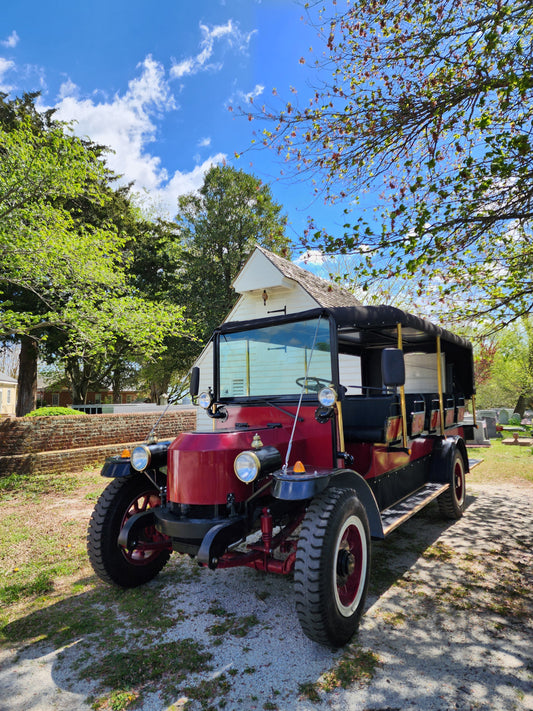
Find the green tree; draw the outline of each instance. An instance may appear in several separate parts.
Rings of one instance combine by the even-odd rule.
[[[511,407],[523,417],[525,410],[533,407],[533,317],[523,317],[513,325],[501,331],[485,348],[478,351],[476,372],[486,376],[478,379],[478,393],[476,401],[482,408],[503,406]]]
[[[180,197],[177,223],[183,248],[181,255],[181,278],[179,282],[183,303],[187,304],[186,314],[198,325],[200,335],[204,341],[209,337],[214,328],[222,322],[237,300],[237,296],[231,286],[234,279],[257,244],[277,253],[288,255],[289,241],[285,234],[286,217],[282,213],[282,207],[274,201],[269,187],[254,176],[227,166],[214,166],[206,173],[204,182],[198,193],[193,193]]]
[[[251,175],[225,166],[212,167],[206,174],[200,191],[179,197],[179,213],[174,223],[148,220],[129,244],[132,256],[130,271],[137,287],[154,299],[164,299],[184,306],[183,325],[188,333],[194,332],[195,338],[183,337],[178,329],[165,338],[166,350],[159,359],[143,363],[140,373],[155,402],[164,392],[177,396],[184,393],[184,384],[192,363],[202,350],[215,327],[225,318],[237,299],[231,284],[257,243],[277,252],[286,252],[289,243],[284,233],[285,221],[281,206],[273,201],[269,187]]]
[[[311,15],[322,37],[324,53],[314,67],[317,89],[307,106],[292,102],[280,110],[265,107],[254,115],[275,121],[264,133],[264,141],[289,159],[299,174],[321,174],[327,198],[357,204],[346,211],[344,235],[329,235],[311,228],[308,243],[329,252],[360,254],[359,276],[369,281],[384,275],[405,275],[413,279],[413,290],[449,304],[461,317],[478,315],[503,325],[533,310],[533,244],[531,227],[533,212],[533,43],[533,7],[529,1],[476,0],[428,2],[413,0],[354,0],[337,12],[335,2],[312,3]],[[366,208],[379,204],[382,209],[370,217]]]
[[[174,333],[187,340],[190,336],[181,317],[182,309],[175,303],[170,303],[162,292],[152,285],[146,273],[146,263],[138,259],[137,243],[145,245],[148,252],[153,253],[158,232],[163,229],[161,221],[152,222],[145,219],[131,199],[131,185],[114,189],[107,185],[104,202],[95,202],[88,194],[66,206],[79,225],[91,225],[93,229],[113,229],[120,252],[116,266],[123,274],[124,289],[106,297],[92,314],[92,321],[102,318],[90,340],[74,340],[76,332],[55,332],[55,338],[49,338],[45,346],[48,362],[61,358],[71,386],[73,402],[85,402],[88,390],[97,387],[110,387],[113,391],[113,402],[120,402],[120,394],[125,384],[133,385],[141,363],[155,364],[164,358],[167,334]],[[98,349],[92,339],[98,338],[101,333]],[[161,272],[164,266],[160,263],[155,272]]]
[[[0,95],[0,311],[0,338],[20,341],[19,393],[16,414],[23,415],[35,406],[37,359],[40,353],[56,353],[67,363],[77,359],[85,363],[94,358],[111,361],[119,345],[126,343],[130,353],[142,353],[147,357],[161,349],[164,336],[174,329],[182,310],[164,301],[156,305],[147,301],[128,282],[125,267],[124,238],[114,221],[112,177],[102,158],[102,148],[73,136],[65,125],[54,120],[52,113],[40,114],[35,107],[35,94],[8,102],[6,95]],[[105,211],[102,219],[92,219],[96,209]]]
[[[138,219],[134,229],[129,229],[129,238],[126,246],[129,255],[128,274],[136,288],[149,300],[156,303],[169,302],[187,308],[188,280],[185,269],[184,251],[177,223],[158,219]],[[185,389],[182,385],[193,361],[201,346],[201,335],[193,321],[182,313],[171,332],[165,336],[163,347],[156,358],[138,358],[140,369],[138,373],[139,384],[150,392],[150,399],[154,402],[159,402],[160,396],[166,393],[176,397],[185,394]]]

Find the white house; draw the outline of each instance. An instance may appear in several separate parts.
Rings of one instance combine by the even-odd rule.
[[[0,416],[4,415],[15,416],[16,408],[16,398],[17,380],[1,372],[0,373]]]
[[[289,314],[319,307],[352,306],[360,303],[353,294],[333,283],[324,279],[257,245],[231,286],[240,295],[237,302],[224,321],[242,321],[257,318],[267,317],[277,313]],[[207,390],[213,383],[212,348],[209,343],[195,363],[200,369],[200,392]],[[199,407],[198,414],[198,429],[209,429],[213,424]]]

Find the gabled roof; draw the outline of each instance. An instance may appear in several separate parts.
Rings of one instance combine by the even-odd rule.
[[[16,384],[17,380],[11,377],[0,371],[0,382],[12,384]]]
[[[362,304],[351,292],[331,282],[327,281],[262,247],[258,245],[255,247],[287,278],[297,282],[319,305],[325,308],[333,308],[343,306],[353,306]]]

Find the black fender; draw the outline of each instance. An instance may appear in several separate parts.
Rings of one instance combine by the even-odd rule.
[[[130,458],[125,458],[116,456],[106,458],[100,474],[104,477],[111,478],[121,478],[129,476],[137,472],[131,467]]]
[[[134,515],[129,518],[121,529],[117,540],[118,544],[124,548],[129,549],[133,548],[138,539],[138,533],[145,529],[148,526],[155,525],[155,513],[153,508],[149,508]]]
[[[459,451],[463,459],[466,473],[470,472],[468,456],[465,443],[462,437],[456,435],[436,439],[434,447],[431,456],[429,478],[429,482],[445,483],[449,483],[452,465],[456,452]]]
[[[371,536],[377,539],[384,539],[384,533],[378,504],[370,487],[363,477],[355,471],[350,469],[334,469],[330,470],[323,470],[302,474],[296,474],[280,471],[274,473],[273,497],[283,500],[304,500],[313,498],[329,487],[348,488],[353,489],[366,510],[369,523]]]
[[[313,498],[324,490],[328,485],[334,470],[323,470],[301,473],[296,473],[280,470],[273,472],[273,486],[272,493],[275,498],[286,501],[299,501]]]

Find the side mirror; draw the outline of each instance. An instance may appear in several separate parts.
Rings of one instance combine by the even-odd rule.
[[[405,385],[405,364],[403,352],[399,349],[395,348],[387,348],[382,351],[382,359],[381,363],[383,384],[387,387],[393,387]]]
[[[190,394],[193,398],[197,396],[199,391],[200,369],[198,366],[194,366],[191,371],[190,386]]]

